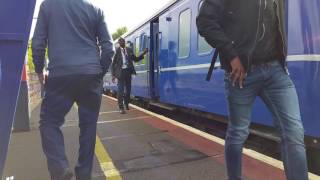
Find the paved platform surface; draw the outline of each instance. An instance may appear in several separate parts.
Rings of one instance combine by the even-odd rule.
[[[221,180],[226,179],[224,163],[223,146],[223,140],[217,138],[158,115],[143,110],[132,106],[130,111],[123,115],[119,114],[116,103],[112,98],[107,97],[103,97],[98,126],[98,130],[93,175],[93,180],[106,180],[104,179],[125,180]],[[14,180],[49,180],[49,175],[47,169],[46,160],[42,151],[41,146],[37,122],[39,121],[39,104],[32,112],[31,124],[34,126],[30,132],[20,133],[14,133],[12,136],[4,177],[14,177]],[[245,179],[256,180],[280,180],[285,179],[283,171],[279,162],[249,150],[245,150],[243,172]],[[77,108],[75,106],[66,117],[66,122],[63,128],[65,138],[66,150],[70,164],[70,168],[74,168],[76,162],[78,149],[78,134],[79,136]]]

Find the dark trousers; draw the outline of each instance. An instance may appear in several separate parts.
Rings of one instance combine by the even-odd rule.
[[[41,106],[40,123],[40,130],[43,150],[47,158],[48,167],[52,180],[61,175],[69,166],[65,151],[64,138],[60,128],[64,124],[65,116],[70,110],[75,102],[78,107],[80,133],[79,142],[80,144],[78,162],[75,169],[77,179],[90,179],[92,169],[96,136],[97,120],[98,118],[102,95],[102,79],[100,75],[71,75],[69,76],[65,76],[49,78],[45,85],[45,95]]]
[[[128,68],[126,69],[122,69],[122,71],[121,75],[118,80],[118,104],[120,109],[123,109],[124,107],[124,103],[126,106],[128,105],[130,100],[131,87],[131,83],[132,77],[131,72]]]

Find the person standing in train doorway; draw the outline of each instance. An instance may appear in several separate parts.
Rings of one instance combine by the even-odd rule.
[[[120,46],[116,49],[116,53],[113,60],[111,69],[112,75],[112,80],[114,83],[116,78],[118,81],[118,101],[119,109],[121,114],[125,114],[124,105],[127,111],[128,109],[129,111],[129,105],[131,89],[131,85],[132,75],[136,73],[133,62],[137,62],[145,58],[144,57],[144,56],[148,51],[147,47],[139,57],[135,56],[132,49],[128,47],[126,47],[126,43],[124,38],[119,38],[118,42]]]
[[[285,169],[285,173],[288,180],[308,180],[308,172],[305,147],[304,142],[304,130],[301,119],[298,97],[293,83],[289,76],[286,65],[287,49],[284,20],[284,0],[205,0],[197,18],[197,25],[199,33],[203,36],[210,45],[216,48],[219,53],[222,67],[225,71],[225,88],[229,114],[229,121],[225,144],[225,156],[228,178],[230,180],[238,180],[242,179],[241,171],[242,165],[242,153],[243,145],[249,134],[249,129],[252,107],[257,96],[261,97],[273,115],[275,125],[281,138],[281,146],[282,158]]]
[[[47,158],[48,167],[52,180],[70,180],[73,175],[69,168],[69,164],[65,152],[64,139],[61,128],[65,120],[65,116],[70,110],[75,102],[78,107],[80,133],[79,142],[80,146],[78,160],[75,169],[76,180],[90,180],[92,171],[96,137],[97,121],[99,114],[102,96],[102,78],[111,64],[114,53],[113,44],[104,19],[103,11],[87,1],[83,0],[44,0],[41,5],[33,38],[32,42],[33,62],[41,84],[44,84],[45,94],[41,105],[40,122],[40,131],[43,150]],[[45,56],[45,50],[48,45],[49,57],[50,61],[48,65],[49,75],[45,83],[43,72]]]

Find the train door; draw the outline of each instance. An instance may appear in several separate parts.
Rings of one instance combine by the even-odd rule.
[[[152,60],[151,60],[152,58],[149,52],[149,56],[147,55],[146,54],[145,65],[145,75],[146,73],[145,80],[145,92],[146,96],[144,97],[150,98],[152,97],[151,90],[151,86],[150,86],[152,78],[150,73],[150,69]],[[145,50],[143,49],[148,48],[150,53],[150,48],[151,44],[150,39],[152,38],[146,34],[144,34],[142,38],[143,47],[142,50]]]
[[[149,80],[150,94],[152,99],[158,99],[159,95],[158,81],[159,75],[159,62],[158,64],[159,58],[159,42],[160,38],[159,28],[159,24],[158,20],[154,20],[156,21],[151,22],[151,30],[150,35],[151,33],[150,44],[150,56],[149,75]]]

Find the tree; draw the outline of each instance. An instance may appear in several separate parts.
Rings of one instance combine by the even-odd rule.
[[[29,71],[29,72],[33,73],[35,72],[35,68],[33,63],[32,50],[32,42],[30,39],[28,43],[27,55],[28,55],[27,63]],[[46,48],[45,60],[48,62],[48,48]]]
[[[113,40],[115,40],[122,36],[124,34],[128,31],[127,27],[121,27],[117,29],[116,32],[115,31],[112,35]]]
[[[35,70],[33,62],[32,53],[31,45],[32,47],[31,39],[28,44],[28,51],[27,56],[28,54],[28,58],[27,65],[28,63],[28,68],[30,72],[34,72]]]

